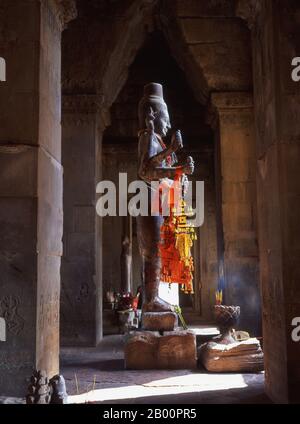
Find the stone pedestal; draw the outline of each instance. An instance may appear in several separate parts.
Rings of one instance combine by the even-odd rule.
[[[173,312],[145,312],[142,316],[142,329],[150,331],[173,331],[178,325],[178,321],[177,314]]]
[[[197,367],[196,348],[196,335],[189,331],[177,331],[167,332],[162,336],[154,332],[136,332],[128,341],[125,346],[124,356],[125,360],[125,369],[194,369]]]
[[[255,338],[251,338],[242,342],[238,342],[229,344],[224,344],[213,342],[209,342],[201,346],[199,350],[199,357],[201,362],[208,371],[215,372],[258,372],[264,370],[263,353],[259,341]]]

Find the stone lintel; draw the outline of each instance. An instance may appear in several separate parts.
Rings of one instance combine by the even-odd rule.
[[[64,94],[62,97],[62,109],[64,113],[74,113],[78,114],[83,113],[96,113],[100,109],[103,104],[103,95],[95,94]]]
[[[101,94],[64,94],[62,97],[62,112],[63,124],[70,125],[82,125],[95,124],[96,121],[98,129],[102,132],[110,125],[110,113],[105,104],[104,103],[104,96]]]
[[[219,93],[212,93],[211,97],[211,101],[212,105],[218,109],[218,111],[222,110],[233,109],[249,109],[253,108],[253,94],[250,92],[221,92]]]

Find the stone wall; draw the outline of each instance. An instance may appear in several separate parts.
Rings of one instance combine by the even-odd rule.
[[[7,341],[2,343],[0,363],[0,394],[24,396],[33,367],[44,369],[50,377],[59,371],[59,311],[61,242],[62,234],[62,179],[60,110],[61,98],[60,79],[61,31],[63,27],[64,12],[55,1],[46,2],[17,0],[13,2],[4,0],[0,6],[0,54],[5,57],[7,65],[7,81],[0,84],[0,118],[1,204],[0,265],[1,269],[0,290],[0,314],[5,317],[7,328]]]
[[[244,92],[228,92],[226,93],[212,93],[212,101],[218,111],[219,120],[218,124],[220,133],[218,142],[219,146],[220,188],[221,194],[218,206],[220,207],[223,238],[223,268],[225,284],[224,299],[226,304],[241,305],[241,316],[239,324],[239,328],[249,331],[253,336],[261,335],[261,313],[258,264],[258,250],[256,217],[257,213],[255,173],[255,143],[253,105],[252,96]]]
[[[94,278],[95,273],[95,151],[97,96],[66,95],[63,99],[62,161],[64,168],[64,234],[63,239],[64,249],[61,271],[62,284],[61,299],[61,345],[72,345],[95,344],[95,333],[96,291]]]
[[[300,51],[299,22],[297,18],[300,12],[298,1],[264,0],[257,2],[253,2],[252,15],[248,16],[248,22],[252,28],[255,113],[257,137],[257,179],[259,242],[263,311],[263,327],[267,393],[275,402],[299,402],[300,367],[299,362],[300,345],[291,340],[292,318],[299,315],[300,308],[299,275],[300,270],[299,259],[300,248],[299,241],[299,215],[300,211],[299,160],[300,153],[299,144],[300,131],[299,120],[300,85],[291,80],[291,61],[293,57],[298,56]]]
[[[39,10],[37,2],[32,2],[30,7],[23,2],[12,3],[8,1],[1,4],[0,24],[1,28],[1,55],[6,59],[7,67],[6,83],[0,83],[0,125],[1,197],[0,202],[1,226],[0,243],[1,291],[0,300],[1,316],[6,316],[7,342],[1,343],[0,362],[0,393],[5,395],[24,394],[26,383],[25,378],[30,376],[35,361],[37,288],[37,256],[36,252],[37,234],[37,174],[38,152],[36,146],[38,142],[38,119],[36,106],[38,101],[38,82],[35,77],[35,72],[39,67],[39,50],[32,47],[35,40],[39,46]],[[30,25],[25,25],[25,19]],[[25,52],[22,57],[19,52]],[[16,126],[16,117],[19,121]]]

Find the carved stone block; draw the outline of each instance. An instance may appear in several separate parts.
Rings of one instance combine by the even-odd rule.
[[[205,368],[209,371],[216,372],[258,372],[264,370],[263,353],[259,341],[255,338],[251,338],[241,342],[232,343],[227,345],[214,342],[207,343],[201,346],[199,354],[200,359]]]
[[[162,336],[157,333],[144,332],[136,333],[129,339],[125,346],[125,369],[193,369],[197,367],[196,350],[196,336],[191,332],[182,330],[168,333]]]
[[[178,323],[177,314],[173,312],[145,312],[142,316],[142,326],[144,330],[153,331],[173,331],[177,327]]]
[[[165,335],[159,338],[157,358],[158,360],[158,368],[167,369],[193,369],[197,368],[196,341],[196,337],[193,332],[185,331],[181,331],[176,331],[170,332],[163,334]]]
[[[159,337],[153,334],[146,332],[135,333],[135,335],[129,339],[125,346],[124,356],[125,360],[125,369],[155,369],[157,366],[157,354]]]

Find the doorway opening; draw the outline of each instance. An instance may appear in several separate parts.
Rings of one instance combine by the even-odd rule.
[[[179,128],[182,132],[184,146],[182,152],[178,152],[178,158],[191,154],[195,161],[195,173],[189,180],[205,181],[205,216],[203,225],[196,229],[198,238],[193,247],[193,254],[195,266],[194,283],[195,295],[187,295],[179,291],[179,302],[188,323],[192,324],[212,322],[212,307],[218,282],[216,216],[216,199],[214,169],[214,137],[212,129],[206,122],[206,108],[197,101],[183,71],[179,67],[161,33],[157,31],[149,35],[129,69],[127,80],[111,108],[111,124],[104,132],[102,148],[103,158],[102,168],[104,178],[114,182],[118,185],[119,173],[128,173],[128,184],[137,178],[138,138],[137,104],[142,94],[144,85],[150,82],[157,82],[163,85],[165,101],[168,105],[172,128],[171,132]],[[113,217],[104,217],[103,222],[103,293],[121,291],[121,268],[120,261],[123,237],[128,235],[132,248],[132,270],[131,289],[134,294],[141,284],[141,260],[138,249],[135,218]],[[104,309],[104,334],[111,334],[112,330]]]

